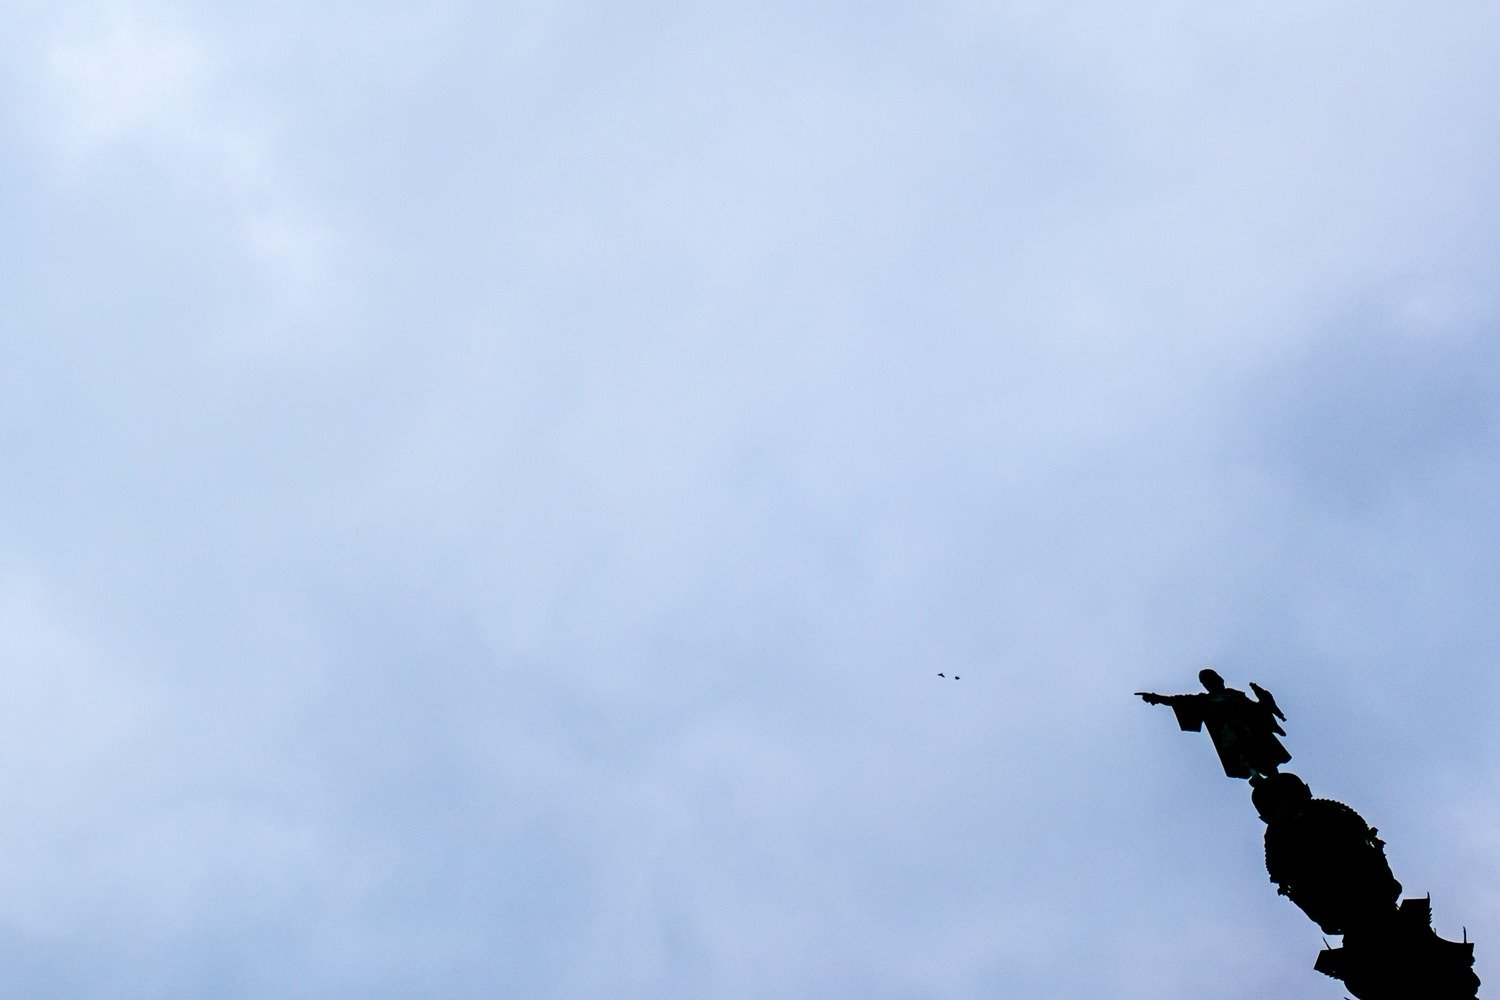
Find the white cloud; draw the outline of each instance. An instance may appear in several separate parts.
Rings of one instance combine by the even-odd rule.
[[[35,582],[13,578],[0,585],[0,670],[4,671],[5,698],[0,701],[0,754],[20,773],[46,772],[56,778],[56,770],[101,754],[140,723],[143,705],[139,697],[106,670],[100,653],[58,619],[43,589]]]
[[[70,146],[78,153],[92,152],[101,146],[145,133],[168,136],[192,131],[209,66],[202,43],[176,25],[144,25],[138,18],[114,14],[82,30],[67,33],[52,46],[47,56],[47,70],[59,111],[58,122]]]
[[[68,870],[70,846],[110,811],[101,800],[112,758],[149,722],[152,701],[138,687],[121,676],[101,650],[75,632],[59,615],[44,588],[34,581],[14,577],[0,584],[0,676],[6,695],[0,702],[0,758],[5,762],[0,784],[0,808],[10,820],[0,828],[0,854],[8,861],[0,870],[0,922],[37,931],[63,925],[67,889],[51,880]]]
[[[326,332],[344,287],[350,248],[298,178],[281,133],[281,109],[237,69],[232,46],[193,26],[183,13],[144,4],[125,3],[74,9],[53,32],[42,64],[48,137],[60,162],[77,185],[97,183],[134,164],[146,162],[159,183],[188,192],[199,204],[201,218],[228,227],[245,273],[238,283],[251,287],[254,303],[247,315],[220,331],[219,346],[237,354],[277,357],[320,356],[340,345]]]

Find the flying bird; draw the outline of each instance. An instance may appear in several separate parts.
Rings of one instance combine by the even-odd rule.
[[[946,675],[942,672],[938,672],[936,676],[946,679]]]

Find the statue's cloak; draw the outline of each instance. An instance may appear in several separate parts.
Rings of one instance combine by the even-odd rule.
[[[1268,775],[1292,758],[1276,735],[1284,734],[1267,703],[1253,700],[1237,689],[1226,688],[1216,692],[1175,696],[1170,701],[1181,730],[1197,732],[1206,726],[1227,777],[1250,778],[1253,770]]]

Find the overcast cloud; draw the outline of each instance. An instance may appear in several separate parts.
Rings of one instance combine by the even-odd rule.
[[[0,428],[8,472],[0,514],[0,994],[19,997],[1042,998],[1342,997],[1312,966],[1321,935],[1267,883],[1247,789],[1219,774],[1211,747],[1129,693],[1191,689],[1202,665],[1277,693],[1298,774],[1378,825],[1408,894],[1432,893],[1439,933],[1476,939],[1480,977],[1500,978],[1500,738],[1497,673],[1500,167],[1500,13],[1490,4],[1152,0],[713,5],[269,0],[256,4],[0,1]]]

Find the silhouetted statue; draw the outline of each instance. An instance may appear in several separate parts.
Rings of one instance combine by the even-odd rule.
[[[1408,899],[1379,922],[1344,935],[1343,947],[1324,949],[1317,958],[1314,969],[1340,981],[1358,1000],[1475,1000],[1480,981],[1473,969],[1473,943],[1443,940],[1432,930],[1429,898]]]
[[[1276,719],[1285,719],[1269,692],[1252,683],[1256,696],[1254,701],[1240,690],[1226,687],[1222,677],[1211,668],[1199,672],[1199,678],[1207,693],[1201,694],[1163,695],[1147,692],[1136,692],[1150,705],[1166,704],[1172,707],[1182,731],[1199,731],[1205,724],[1227,776],[1238,778],[1249,778],[1274,774],[1291,756],[1276,736],[1286,734]]]
[[[1402,888],[1392,874],[1376,829],[1343,803],[1315,798],[1299,776],[1277,770],[1291,758],[1276,736],[1285,734],[1276,720],[1285,719],[1269,692],[1252,683],[1255,699],[1227,686],[1214,670],[1203,670],[1198,674],[1207,694],[1167,695],[1136,691],[1149,704],[1169,704],[1183,730],[1199,731],[1206,724],[1227,776],[1249,778],[1254,806],[1265,824],[1266,867],[1273,883],[1328,934],[1343,934],[1342,948],[1327,947],[1318,957],[1315,969],[1341,981],[1357,1000],[1476,1000],[1479,980],[1473,969],[1473,944],[1440,939],[1432,929],[1429,900],[1407,899],[1397,904]]]
[[[1266,866],[1272,882],[1328,934],[1344,934],[1379,924],[1394,915],[1402,887],[1392,874],[1377,833],[1352,808],[1333,800],[1313,798],[1309,788],[1296,774],[1282,773],[1257,781],[1251,799],[1267,827],[1265,835]]]

